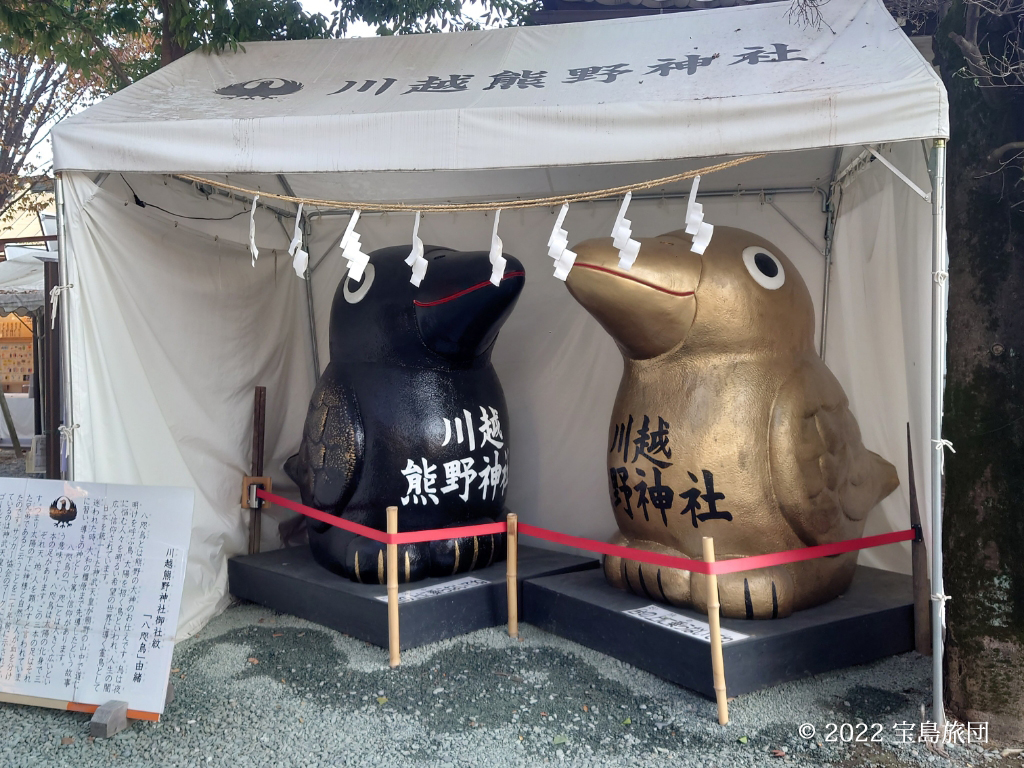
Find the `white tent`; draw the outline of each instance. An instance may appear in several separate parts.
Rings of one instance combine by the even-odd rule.
[[[26,316],[43,307],[44,277],[43,263],[35,254],[45,255],[47,252],[41,249],[9,245],[6,249],[7,260],[0,263],[0,313],[5,315],[13,312],[20,315]]]
[[[44,249],[12,245],[5,247],[6,260],[0,263],[0,315],[14,314],[25,317],[41,311],[44,305],[44,268],[39,256],[46,258],[47,253]],[[15,430],[23,444],[30,441],[35,432],[34,401],[31,397],[18,393],[11,393],[6,395]],[[0,442],[11,443],[10,431],[5,420],[0,417]]]
[[[870,520],[867,534],[908,527],[906,423],[911,422],[921,508],[940,521],[940,432],[945,306],[943,216],[947,100],[939,79],[877,0],[824,4],[821,30],[791,25],[781,3],[609,21],[440,35],[246,45],[243,53],[189,56],[59,125],[53,132],[59,195],[62,279],[69,320],[65,342],[68,424],[75,425],[70,473],[82,480],[183,485],[197,489],[192,544],[179,632],[190,633],[226,604],[225,558],[244,550],[246,521],[238,509],[239,480],[249,467],[252,387],[267,385],[267,466],[277,489],[290,487],[280,467],[296,447],[316,373],[326,364],[328,307],[345,267],[337,244],[349,217],[339,206],[305,205],[303,225],[312,268],[307,282],[296,278],[286,255],[296,206],[263,198],[255,221],[260,260],[250,266],[247,214],[253,190],[337,201],[425,204],[544,197],[644,181],[758,152],[767,156],[703,178],[701,191],[708,222],[737,225],[765,235],[792,258],[816,297],[822,350],[848,393],[867,445],[896,464],[903,485]],[[513,437],[508,505],[526,521],[601,539],[612,532],[602,447],[622,364],[613,342],[552,277],[545,245],[557,210],[535,208],[502,215],[500,237],[527,266],[527,286],[493,356],[508,398]],[[687,183],[636,195],[629,214],[636,234],[653,235],[682,227]],[[424,217],[423,240],[462,249],[487,249],[493,220],[488,213],[445,213]],[[619,199],[574,205],[565,222],[572,242],[609,233]],[[412,215],[394,213],[360,218],[364,250],[410,242]],[[861,562],[908,571],[909,554],[893,547],[863,553]],[[235,188],[233,192],[183,180],[192,173]],[[941,592],[941,551],[934,546],[934,592]]]

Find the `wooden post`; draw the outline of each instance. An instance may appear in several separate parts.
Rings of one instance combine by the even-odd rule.
[[[400,665],[399,607],[398,602],[398,561],[397,544],[386,544],[386,567],[388,610],[388,619],[390,666],[394,668]],[[387,510],[387,533],[394,534],[398,532],[398,506],[389,506]]]
[[[16,427],[13,421],[6,398],[5,393],[0,385],[0,407],[14,447],[15,455],[18,459],[22,459],[22,450]]]
[[[710,632],[710,638],[714,688],[716,696],[719,725],[728,725],[728,707],[720,624],[720,605],[718,591],[717,574],[708,574],[707,579],[707,604]],[[715,558],[714,546],[712,537],[703,537],[703,558],[706,563],[715,563]]]
[[[259,477],[263,475],[266,395],[266,387],[256,386],[255,391],[253,418],[252,467],[252,476]],[[249,545],[249,555],[260,552],[261,530],[261,509],[258,507],[251,510]]]
[[[42,326],[43,358],[42,372],[43,422],[43,434],[45,438],[45,462],[47,479],[60,479],[60,441],[58,429],[60,422],[62,409],[61,398],[61,369],[59,333],[51,327],[51,291],[59,282],[59,271],[57,262],[44,262],[44,310],[41,318]],[[62,320],[58,309],[58,320]]]
[[[927,566],[927,548],[922,534],[920,540],[915,539],[912,543],[912,579],[914,598],[915,649],[923,655],[932,655],[931,635],[931,610],[930,589]],[[907,429],[910,517],[911,525],[921,532],[921,519],[916,488],[912,451],[910,427],[908,422]]]
[[[516,513],[508,513],[507,518],[507,533],[506,537],[507,545],[507,577],[508,636],[512,638],[518,638],[518,592],[517,569],[518,548],[517,517]]]

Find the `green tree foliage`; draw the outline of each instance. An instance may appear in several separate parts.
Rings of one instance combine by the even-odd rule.
[[[329,17],[304,11],[299,0],[0,0],[0,47],[24,49],[90,77],[98,76],[110,89],[117,89],[199,47],[207,51],[233,50],[249,41],[336,37],[344,35],[353,23],[360,20],[376,27],[379,35],[470,29],[482,24],[518,25],[524,23],[531,10],[539,5],[539,0],[480,0],[481,21],[468,17],[463,0],[336,0],[336,9]],[[134,56],[119,55],[119,49],[132,48]]]
[[[157,12],[160,22],[160,64],[165,65],[196,48],[217,51],[227,48],[235,49],[246,42],[270,40],[325,38],[332,36],[333,29],[330,21],[321,14],[307,14],[297,0],[214,0],[191,2],[183,0],[159,0]]]
[[[41,61],[49,60],[90,77],[95,73],[101,73],[112,81],[125,85],[132,79],[131,69],[125,67],[113,49],[119,40],[144,36],[151,28],[150,8],[120,0],[113,2],[75,2],[71,0],[0,0],[0,48],[22,54],[33,54]]]
[[[458,0],[335,0],[337,9],[333,15],[332,21],[337,32],[344,33],[352,22],[362,21],[377,27],[377,33],[381,35],[463,30],[495,25],[506,26],[526,25],[530,14],[541,7],[540,0],[478,0],[483,15],[479,22],[466,15],[466,4]]]

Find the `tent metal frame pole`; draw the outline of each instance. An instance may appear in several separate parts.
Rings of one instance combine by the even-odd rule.
[[[764,203],[771,207],[813,248],[821,255],[825,257],[827,246],[818,245],[813,238],[809,235],[787,214],[773,201],[773,195],[764,195]]]
[[[72,427],[74,426],[72,389],[70,342],[70,304],[68,256],[65,235],[66,212],[62,173],[57,173],[55,180],[55,196],[57,224],[58,263],[63,296],[56,301],[64,300],[60,313],[60,327],[61,359],[63,418],[63,426]],[[67,469],[62,473],[65,480],[74,480],[74,435],[73,431],[68,434],[67,442]]]
[[[698,191],[697,198],[718,198],[783,195],[788,194],[821,194],[824,201],[827,196],[826,191],[818,186],[766,188],[706,191]],[[631,196],[632,201],[655,201],[685,199],[689,198],[689,191],[661,193],[642,193]],[[352,209],[331,209],[312,213],[310,218],[326,218],[340,216],[351,216]],[[621,203],[621,196],[606,197],[575,203],[575,205],[594,203]],[[411,211],[392,212],[372,211],[361,213],[361,218],[375,216],[405,214],[413,215]],[[557,209],[559,205],[551,205],[550,208]]]
[[[314,381],[318,380],[321,372],[319,354],[312,285],[313,270],[308,263],[304,280],[307,303],[308,320],[311,342],[311,347]],[[303,212],[300,223],[302,238],[302,249],[309,253],[309,237],[311,233],[311,224],[307,215]],[[277,174],[277,178],[286,194],[295,198],[294,191],[284,174]],[[297,209],[293,215],[299,215]]]
[[[931,195],[920,188],[906,175],[895,166],[892,162],[887,159],[875,149],[869,146],[867,149],[871,154],[891,171],[895,175],[924,200],[931,203]]]
[[[825,243],[823,254],[825,262],[824,267],[821,324],[819,348],[819,357],[825,361],[827,346],[827,333],[833,246],[836,226],[838,218],[842,194],[842,188],[839,183],[840,177],[840,165],[843,154],[843,147],[836,150],[827,196],[823,196],[823,211],[826,215],[826,221],[824,237]]]
[[[245,206],[252,206],[253,196],[235,192],[230,192],[216,188],[208,193],[204,190],[200,190],[197,183],[173,174],[163,174],[166,178],[170,178],[198,191],[208,198],[214,195],[230,201],[236,201]],[[281,217],[295,219],[295,211],[290,211],[265,201],[261,198],[259,202],[259,207]],[[283,174],[275,174],[279,181],[284,178]],[[285,190],[285,194],[294,196],[293,192]]]
[[[945,446],[942,441],[942,425],[944,386],[946,371],[946,330],[945,323],[947,306],[948,260],[945,235],[946,217],[946,140],[936,139],[933,149],[933,160],[930,170],[932,179],[932,328],[931,439],[933,447],[931,462],[931,535],[932,579],[933,713],[933,719],[941,727],[945,721],[943,698],[943,663],[944,657],[945,597],[943,579],[942,521],[943,462]]]
[[[830,197],[826,225],[826,245],[823,252],[824,262],[823,291],[822,300],[821,323],[819,347],[819,357],[824,361],[826,357],[827,345],[827,335],[829,311],[832,258],[835,224],[838,217],[838,201],[834,206]]]
[[[312,358],[314,370],[314,380],[318,380],[321,373],[319,355],[312,283],[313,271],[307,264],[305,280],[305,286],[311,343]],[[309,236],[311,226],[307,218],[303,216],[302,230],[303,248],[308,254],[309,246]]]

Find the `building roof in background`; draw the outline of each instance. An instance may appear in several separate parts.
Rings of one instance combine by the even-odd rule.
[[[42,235],[42,227],[39,215],[35,210],[26,210],[13,215],[9,221],[0,220],[0,240],[11,238],[16,238]],[[53,215],[55,210],[52,192],[38,194],[36,202],[43,212]]]

